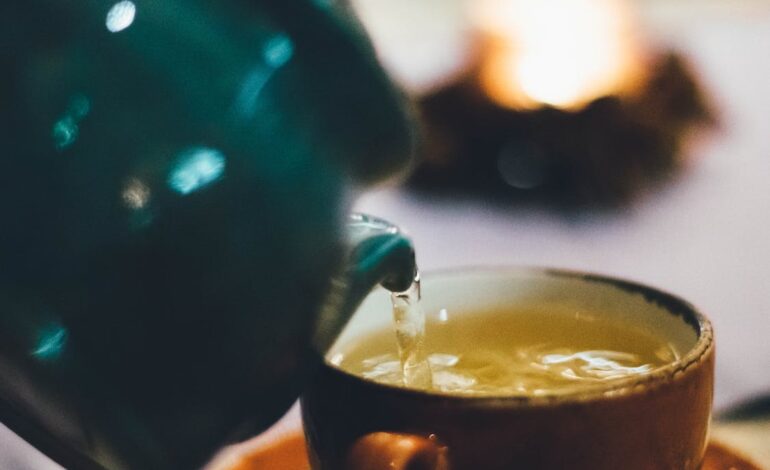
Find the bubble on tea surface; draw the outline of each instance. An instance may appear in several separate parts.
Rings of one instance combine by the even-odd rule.
[[[572,352],[565,350],[543,355],[537,358],[537,362],[542,365],[553,374],[558,374],[569,379],[582,380],[617,378],[650,372],[653,367],[649,364],[644,364],[641,358],[632,353],[606,350],[593,350]]]
[[[362,376],[367,379],[389,384],[401,384],[403,381],[403,372],[401,362],[397,356],[390,354],[385,354],[365,360],[362,364],[364,369]]]

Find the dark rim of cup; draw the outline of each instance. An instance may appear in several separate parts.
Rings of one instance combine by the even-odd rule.
[[[656,304],[671,314],[679,316],[696,331],[697,341],[689,351],[677,360],[639,376],[613,380],[593,386],[585,386],[570,392],[535,395],[467,395],[437,391],[428,391],[386,384],[368,380],[348,372],[324,360],[324,367],[348,380],[389,393],[417,399],[434,399],[456,402],[454,406],[487,407],[505,407],[509,408],[563,405],[588,402],[645,393],[649,390],[671,383],[689,369],[698,365],[713,352],[714,344],[713,328],[709,320],[690,303],[671,293],[632,281],[593,273],[554,268],[523,266],[491,266],[487,267],[463,267],[428,271],[420,276],[429,282],[434,278],[452,276],[461,276],[471,273],[513,273],[566,278],[607,285],[634,294],[642,295],[646,301]]]

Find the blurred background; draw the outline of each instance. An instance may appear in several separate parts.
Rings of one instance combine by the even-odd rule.
[[[419,151],[423,159],[408,179],[360,196],[356,209],[394,221],[413,237],[422,271],[468,265],[538,265],[598,272],[647,283],[687,298],[709,316],[715,325],[718,346],[716,406],[720,411],[770,393],[770,69],[770,0],[351,0],[387,69],[412,101],[421,136]],[[0,424],[0,468],[13,470],[57,468],[35,454]]]
[[[542,265],[600,272],[644,282],[678,294],[702,309],[715,323],[718,344],[717,405],[719,409],[770,390],[770,215],[770,1],[554,0],[543,2],[504,0],[357,0],[353,1],[374,41],[383,63],[414,100],[423,126],[423,162],[406,183],[364,195],[356,208],[396,221],[414,237],[421,270],[458,266],[500,264]]]

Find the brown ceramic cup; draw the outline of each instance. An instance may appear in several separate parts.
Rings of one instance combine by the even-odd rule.
[[[700,469],[707,444],[713,392],[714,345],[711,325],[707,319],[686,302],[662,291],[630,282],[582,273],[524,268],[504,268],[446,272],[423,276],[423,300],[427,316],[436,315],[443,308],[462,316],[463,312],[498,311],[506,306],[544,305],[556,303],[627,321],[663,337],[685,353],[681,358],[645,375],[609,381],[594,388],[543,396],[473,397],[413,390],[374,383],[336,368],[329,360],[357,338],[382,328],[391,328],[390,303],[387,292],[375,292],[367,299],[328,354],[324,368],[302,397],[303,420],[311,464],[314,470],[382,469],[471,470],[553,469],[588,470],[685,470]]]

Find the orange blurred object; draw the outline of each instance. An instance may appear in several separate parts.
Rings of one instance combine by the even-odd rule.
[[[446,461],[446,450],[431,439],[413,435],[382,432],[376,432],[361,437],[354,443],[349,452],[346,470],[356,470],[360,469],[373,470],[448,470],[448,465]]]
[[[248,443],[237,447],[231,451],[227,451],[227,455],[217,460],[215,464],[209,466],[206,470],[310,470],[310,465],[307,456],[304,437],[299,431],[294,434],[287,435],[275,441],[269,446],[258,446],[250,450]]]
[[[310,470],[310,465],[307,458],[305,443],[301,430],[284,435],[281,439],[276,440],[269,446],[258,446],[250,449],[248,443],[239,446],[225,458],[206,470]],[[712,442],[708,449],[702,470],[764,470],[722,444]],[[413,455],[415,450],[427,450],[423,442],[414,442],[405,436],[403,445],[409,455]],[[351,463],[363,470],[374,470],[366,462],[365,458]],[[373,441],[380,442],[382,438],[371,434]]]
[[[482,60],[481,83],[486,93],[500,105],[516,109],[536,109],[545,105],[563,109],[576,109],[601,96],[622,94],[631,88],[642,72],[641,50],[634,29],[634,16],[626,0],[550,0],[534,2],[527,0],[485,0],[477,4],[476,20],[488,43]]]

